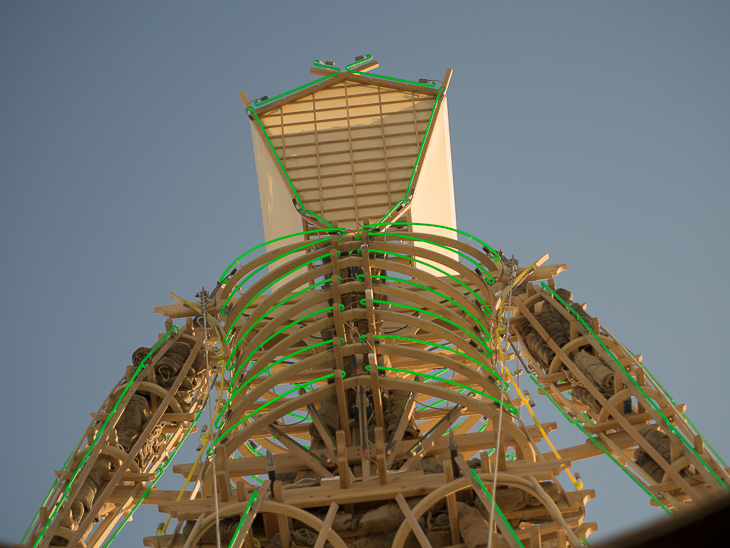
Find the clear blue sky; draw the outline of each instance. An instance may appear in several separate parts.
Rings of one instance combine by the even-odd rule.
[[[244,89],[250,97],[276,94],[308,81],[313,59],[331,59],[342,67],[359,54],[372,54],[382,63],[378,73],[412,79],[441,77],[448,66],[455,72],[448,90],[458,225],[526,263],[546,253],[571,269],[557,278],[650,367],[716,448],[730,458],[727,339],[730,214],[730,4],[726,2],[371,2],[354,4],[307,2],[6,2],[0,4],[0,275],[4,313],[0,317],[3,354],[1,392],[3,493],[0,515],[0,540],[18,541],[62,463],[138,346],[149,345],[164,326],[152,307],[168,303],[168,291],[190,298],[203,285],[210,288],[231,259],[263,239],[249,125],[237,93]],[[596,541],[662,515],[606,461],[575,464],[598,498],[589,504],[588,520],[600,521]],[[163,516],[145,506],[117,546],[138,546]],[[556,441],[565,444],[582,443],[570,426],[561,422]],[[538,399],[537,411],[550,418],[547,401]]]

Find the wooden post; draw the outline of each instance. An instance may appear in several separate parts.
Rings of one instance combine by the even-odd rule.
[[[376,458],[379,481],[380,485],[385,485],[387,482],[387,471],[385,457],[383,428],[379,427],[376,427],[374,432],[375,436]]]
[[[325,544],[328,535],[331,529],[332,524],[336,516],[338,509],[338,503],[331,503],[319,534],[315,544],[313,548],[323,548]]]
[[[458,513],[456,503],[456,497],[455,493],[452,493],[446,497],[447,501],[447,506],[449,517],[452,545],[457,545],[460,541],[460,537],[458,525]],[[444,478],[445,483],[450,483],[454,478],[454,473],[451,460],[443,460]]]
[[[401,493],[396,494],[396,501],[414,533],[422,548],[432,548],[432,547],[421,527]]]
[[[337,448],[337,461],[338,471],[340,478],[340,486],[343,490],[349,487],[349,470],[347,458],[347,447],[345,439],[345,432],[342,430],[338,430],[336,434]]]

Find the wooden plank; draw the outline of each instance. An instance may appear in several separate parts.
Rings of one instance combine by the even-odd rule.
[[[331,503],[323,523],[323,525],[319,532],[317,539],[313,548],[324,548],[327,536],[328,536],[332,525],[337,513],[339,507],[335,502]]]
[[[420,544],[422,548],[432,548],[432,547],[421,527],[401,493],[396,494],[396,501],[407,522],[409,523],[413,532]]]

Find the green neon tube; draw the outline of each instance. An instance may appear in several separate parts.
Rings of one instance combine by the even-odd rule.
[[[383,300],[373,299],[372,302],[381,304],[390,305],[401,308],[405,308],[411,310],[439,319],[455,327],[461,331],[465,331],[464,326],[450,320],[436,313],[417,307],[401,303],[397,303]],[[485,352],[491,357],[492,354],[486,344],[480,337],[475,337],[482,345]],[[359,301],[362,306],[366,306],[366,299],[364,298]]]
[[[484,333],[487,338],[482,341],[486,342],[491,340],[491,336],[487,328],[469,311],[461,305],[443,293],[437,290],[410,280],[405,280],[388,276],[372,275],[372,278],[378,279],[382,279],[406,284],[421,288],[434,294],[450,302],[465,313],[471,317]],[[492,354],[491,351],[488,348],[487,350],[491,358]],[[365,275],[359,274],[358,273],[358,278]],[[396,304],[390,302],[387,304]]]
[[[223,427],[225,411],[237,394],[257,378],[270,371],[270,369],[292,357],[301,353],[306,352],[320,346],[332,344],[334,339],[331,340],[318,342],[296,351],[288,355],[273,362],[267,366],[260,372],[255,377],[253,376],[232,391],[232,386],[230,383],[228,388],[229,394],[228,400],[218,413],[214,423],[215,427],[219,429]],[[232,383],[235,378],[233,375],[230,382]],[[340,338],[340,339],[344,345],[344,340]]]
[[[68,482],[61,496],[54,506],[54,508],[33,547],[36,548],[55,517],[60,507],[68,495],[72,486],[74,481],[80,472],[93,449],[100,438],[100,435],[107,426],[111,418],[139,373],[143,369],[147,360],[164,341],[174,332],[179,332],[178,326],[173,326],[150,350],[140,363],[123,390],[102,426],[96,433],[92,442],[84,455],[80,461],[74,473]]]
[[[383,76],[375,74],[360,72],[355,69],[356,67],[366,63],[372,59],[372,55],[366,55],[365,58],[350,64],[346,66],[346,71],[355,74],[370,77],[405,83],[407,84],[431,88],[435,88],[435,84],[434,81],[429,81],[425,83],[412,81],[391,77]]]
[[[565,413],[562,407],[543,389],[543,393],[548,399],[560,412],[566,419],[570,423],[574,425],[583,433],[585,437],[593,443],[605,454],[642,490],[670,515],[672,515],[671,511],[667,508],[661,500],[660,500],[622,464],[608,451],[589,434],[588,434],[579,420],[575,420]],[[541,384],[536,380],[536,374],[529,375],[538,388],[542,388]]]
[[[722,487],[725,491],[730,492],[730,488],[721,480],[715,472],[698,453],[685,437],[682,432],[676,428],[661,410],[658,404],[646,394],[642,388],[631,375],[625,375],[635,388],[637,388],[664,420],[666,426],[682,441],[685,446],[706,468]],[[621,370],[625,370],[613,353],[578,314],[559,296],[544,282],[540,284],[565,306],[567,310],[575,316],[578,320],[588,331],[613,360]]]
[[[492,259],[495,262],[500,262],[501,259],[498,253],[489,245],[480,239],[464,231],[458,230],[458,229],[442,225],[428,223],[408,222],[391,222],[389,223],[379,222],[377,223],[367,224],[362,227],[363,230],[367,230],[368,228],[386,225],[387,226],[425,226],[443,229],[455,232],[474,240],[491,251],[494,256]]]
[[[406,374],[410,374],[442,382],[453,385],[478,394],[496,403],[500,404],[514,414],[518,414],[519,412],[515,407],[510,404],[501,402],[497,399],[481,391],[458,382],[451,380],[439,378],[436,376],[405,369],[393,368],[382,366],[377,366],[377,370],[400,372]],[[371,366],[369,365],[364,368],[369,372],[371,370]]]
[[[333,229],[322,230],[324,229],[311,230],[295,233],[273,239],[258,245],[250,249],[233,261],[219,279],[221,284],[233,267],[243,258],[253,252],[272,243],[297,236],[301,236],[309,234],[320,234],[324,232],[330,233],[340,232],[340,236],[348,229],[340,228],[331,228]],[[327,239],[319,239],[315,242],[321,242]]]
[[[327,307],[308,314],[281,328],[274,333],[257,346],[253,351],[245,355],[242,359],[236,371],[232,374],[231,379],[235,378],[240,373],[240,367],[249,362],[251,357],[264,345],[277,335],[284,332],[291,327],[305,320],[318,314],[328,312],[334,309],[334,306],[330,307]],[[244,339],[241,338],[232,351],[227,364],[226,365],[226,369],[230,371],[232,366],[229,369],[229,365],[238,347]],[[344,311],[344,305],[339,304],[341,311]]]
[[[225,343],[229,343],[231,340],[231,334],[235,328],[235,324],[253,302],[267,290],[271,288],[275,284],[286,277],[290,275],[294,272],[325,257],[330,256],[329,251],[291,269],[276,279],[272,281],[263,288],[253,297],[249,301],[241,310],[233,321],[231,322],[230,327],[226,335]]]
[[[307,288],[291,294],[283,300],[277,303],[272,307],[265,311],[265,312],[259,319],[252,323],[246,331],[241,336],[241,338],[245,338],[250,332],[256,326],[266,317],[271,313],[291,300],[304,293],[320,286],[331,282],[332,278],[328,278],[323,281],[317,282]],[[342,277],[338,276],[338,280],[341,281]]]
[[[162,466],[155,471],[155,478],[138,501],[125,517],[121,524],[119,524],[111,537],[106,542],[102,548],[107,548],[116,537],[123,527],[132,517],[134,513],[158,482],[162,475],[174,458],[182,444],[186,441],[187,437],[197,422],[203,410],[198,410],[195,415],[195,418],[186,431],[183,437],[174,449]]]
[[[244,417],[226,430],[214,441],[208,452],[208,456],[212,453],[213,448],[225,437],[240,425],[255,415],[260,411],[279,400],[292,393],[296,392],[300,389],[322,381],[334,377],[335,373],[332,373],[301,384],[294,384],[295,387],[269,400]],[[345,372],[341,370],[342,377],[344,378]]]
[[[239,534],[243,524],[254,502],[258,496],[258,491],[254,491],[240,519],[239,523],[229,544],[229,548],[233,546]]]
[[[506,526],[520,547],[524,548],[524,546],[520,540],[517,536],[514,530],[505,517],[503,513],[499,507],[493,499],[484,485],[482,481],[476,473],[474,469],[471,469],[470,471],[472,475],[476,480],[480,486],[490,503],[493,503],[494,507],[497,511],[502,521]]]
[[[257,100],[253,102],[254,107],[259,107],[283,97],[294,93],[298,91],[314,85],[320,82],[327,80],[340,73],[342,70],[332,65],[326,65],[318,60],[313,61],[313,66],[324,68],[335,71],[333,73],[283,93],[272,98],[261,101]]]
[[[300,214],[306,215],[310,215],[329,227],[334,228],[331,224],[318,215],[310,209],[304,209],[304,205],[285,168],[281,159],[278,155],[255,109],[249,106],[246,110],[256,118],[261,130],[266,138],[271,149],[288,182],[297,202],[299,206]]]
[[[485,315],[491,315],[491,310],[484,300],[468,286],[464,284],[461,280],[439,268],[429,263],[411,256],[393,252],[388,252],[388,255],[401,258],[418,263],[431,268],[444,275],[454,280],[463,287],[482,304],[485,309]],[[405,280],[396,279],[400,282],[405,282]],[[490,332],[486,331],[487,335]]]
[[[280,255],[272,259],[261,265],[241,279],[231,291],[221,308],[221,315],[227,315],[227,312],[224,312],[228,303],[233,297],[234,293],[239,290],[240,287],[259,272],[270,265],[284,258],[297,252],[311,247],[314,243],[318,243],[328,241],[327,237],[322,239],[313,241],[297,247],[282,255]]]
[[[461,356],[470,361],[476,362],[483,368],[487,370],[501,380],[504,385],[509,386],[500,375],[494,370],[485,364],[476,360],[470,356],[450,347],[436,343],[432,343],[433,346],[449,351]],[[402,340],[419,344],[427,344],[420,340],[414,338],[399,336],[382,334],[374,334],[374,338],[393,339]],[[365,342],[367,335],[361,335],[360,338],[361,342]]]
[[[434,242],[424,238],[413,236],[409,234],[399,234],[397,234],[398,239],[403,239],[423,242],[455,253],[461,257],[462,257],[470,262],[478,268],[483,266],[482,264],[476,261],[471,257],[457,248]],[[489,277],[488,285],[492,285],[495,281],[488,271],[484,273]],[[394,233],[388,233],[392,235]]]

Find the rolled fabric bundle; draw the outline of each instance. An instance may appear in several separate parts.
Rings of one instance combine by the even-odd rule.
[[[360,520],[360,531],[365,536],[391,531],[395,531],[400,526],[404,519],[404,516],[397,503],[388,503],[377,508],[368,511]]]
[[[427,525],[427,531],[426,535],[432,547],[433,548],[444,548],[452,545],[451,538],[449,514],[446,512],[436,512],[432,509],[429,513],[426,521]]]
[[[581,386],[576,386],[571,389],[571,395],[574,400],[577,400],[588,406],[595,414],[599,414],[602,409],[601,405],[598,401],[585,387]]]
[[[154,369],[157,384],[168,390],[173,385],[178,374],[182,366],[172,357],[164,356],[155,364]]]
[[[334,437],[340,426],[338,401],[336,394],[331,394],[322,398],[317,410],[321,417],[323,423],[332,436]],[[323,441],[321,436],[313,421],[309,428],[310,434],[313,444],[315,445]]]
[[[395,530],[384,533],[377,533],[366,536],[358,540],[353,544],[353,548],[392,548],[392,542],[395,537],[396,531]]]
[[[575,364],[602,393],[607,396],[611,396],[615,393],[614,382],[614,372],[601,358],[593,355],[581,350],[577,354],[574,360]]]
[[[132,362],[134,367],[138,367],[146,355],[150,352],[150,348],[146,347],[141,347],[133,352],[132,357]]]
[[[495,502],[502,511],[506,513],[517,511],[526,507],[529,503],[529,495],[524,491],[515,487],[499,487],[495,493]]]
[[[488,523],[477,509],[461,502],[457,502],[459,529],[463,542],[470,548],[487,548],[489,537],[489,528]]]
[[[669,436],[661,432],[652,426],[647,424],[639,430],[639,434],[647,440],[668,463],[671,463],[671,445]],[[633,455],[638,465],[648,473],[656,482],[660,483],[663,479],[665,471],[646,451],[638,447]],[[686,467],[680,471],[684,472]]]
[[[146,397],[136,393],[131,399],[124,411],[116,427],[117,433],[117,443],[125,452],[129,452],[136,440],[142,428],[142,424],[146,421],[149,414],[149,403]]]

